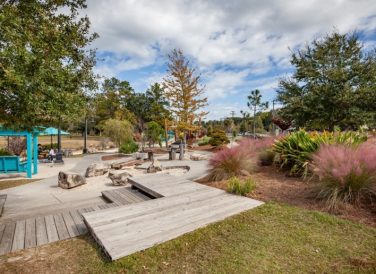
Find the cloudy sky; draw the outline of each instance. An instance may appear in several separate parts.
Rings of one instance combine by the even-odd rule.
[[[166,54],[174,48],[180,48],[188,56],[201,72],[206,93],[209,99],[209,112],[208,119],[216,119],[228,116],[232,110],[238,112],[246,109],[246,97],[250,90],[257,88],[261,90],[264,100],[273,101],[279,78],[288,76],[292,69],[289,63],[290,51],[300,47],[312,40],[334,30],[345,32],[357,31],[366,48],[371,48],[376,46],[376,0],[265,0],[261,1],[255,0],[186,0],[87,0],[88,7],[85,11],[92,23],[92,30],[100,35],[93,45],[98,49],[98,62],[95,72],[107,77],[114,77],[129,81],[136,91],[144,92],[150,84],[161,81],[166,72]]]

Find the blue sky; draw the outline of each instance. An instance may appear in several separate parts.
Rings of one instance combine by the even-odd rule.
[[[366,48],[371,49],[376,46],[376,0],[306,0],[302,1],[294,0],[275,1],[240,0],[232,1],[218,0],[204,1],[193,0],[189,1],[159,0],[88,0],[88,8],[84,11],[89,17],[92,23],[92,30],[97,32],[101,37],[94,42],[99,57],[96,68],[97,73],[106,77],[114,77],[129,81],[136,91],[143,92],[153,82],[161,82],[166,72],[167,54],[174,48],[180,48],[198,69],[202,76],[202,80],[209,102],[207,119],[218,119],[228,116],[233,109],[239,116],[240,110],[246,110],[246,97],[250,90],[257,88],[262,92],[264,100],[271,101],[275,96],[275,90],[281,77],[288,77],[292,70],[289,61],[291,50],[299,48],[311,41],[335,30],[343,33],[357,31]]]

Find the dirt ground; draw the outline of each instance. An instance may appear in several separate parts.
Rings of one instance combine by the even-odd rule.
[[[84,140],[82,136],[62,136],[62,148],[65,149],[82,149],[84,146]],[[89,147],[98,147],[101,145],[101,141],[103,137],[97,136],[88,136],[87,145]],[[51,142],[51,137],[49,136],[39,136],[38,139],[38,143],[44,145],[49,145]],[[6,147],[7,143],[7,137],[0,137],[0,147]],[[57,143],[57,136],[52,136],[52,141],[53,143]],[[111,144],[111,142],[108,143]]]
[[[288,177],[285,172],[277,170],[275,167],[265,166],[267,167],[261,167],[253,174],[250,176],[256,181],[256,189],[248,195],[248,197],[264,201],[276,201],[312,210],[316,210],[330,213],[342,218],[376,227],[376,208],[366,208],[358,206],[348,205],[342,205],[339,209],[334,212],[328,210],[328,208],[324,202],[316,199],[316,195],[318,186],[318,182],[313,180],[304,180],[300,178],[292,177]],[[226,190],[227,188],[227,180],[216,182],[208,182],[204,179],[199,182],[212,186]]]

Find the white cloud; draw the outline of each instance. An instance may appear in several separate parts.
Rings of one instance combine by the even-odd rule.
[[[100,52],[108,52],[113,53],[106,57],[104,62],[98,62],[97,71],[106,75],[118,75],[129,70],[141,69],[161,61],[172,48],[181,48],[199,66],[207,87],[207,93],[211,101],[220,98],[224,100],[248,86],[261,89],[272,89],[279,77],[271,79],[268,73],[272,70],[286,71],[289,67],[290,48],[294,49],[311,40],[335,29],[341,32],[347,32],[355,30],[361,31],[370,36],[374,35],[376,28],[376,0],[306,0],[302,1],[290,0],[239,0],[235,1],[221,0],[192,0],[188,1],[172,0],[160,0],[156,1],[144,0],[88,0],[88,9],[84,11],[90,18],[93,30],[99,33],[100,37],[94,44]],[[159,72],[138,82],[147,82],[156,75],[160,78]],[[263,76],[267,79],[251,81],[253,77],[258,79]],[[366,46],[374,45],[375,41],[368,41]]]
[[[315,0],[295,1],[220,1],[202,1],[198,0],[184,1],[161,0],[157,1],[135,0],[90,0],[86,11],[91,19],[93,28],[101,36],[96,43],[99,49],[127,55],[132,59],[123,62],[119,69],[132,69],[151,64],[157,56],[157,48],[152,46],[158,45],[164,53],[174,47],[181,47],[184,51],[197,59],[199,65],[208,66],[220,64],[243,66],[260,63],[264,65],[269,57],[279,60],[288,54],[288,48],[309,40],[321,33],[331,31],[334,27],[340,31],[346,32],[355,29],[374,30],[376,25],[376,1],[334,1]]]

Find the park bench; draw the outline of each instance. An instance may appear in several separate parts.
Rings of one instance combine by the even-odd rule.
[[[4,173],[21,172],[26,172],[26,168],[27,164],[26,161],[20,161],[20,157],[18,156],[0,156],[0,173]]]

